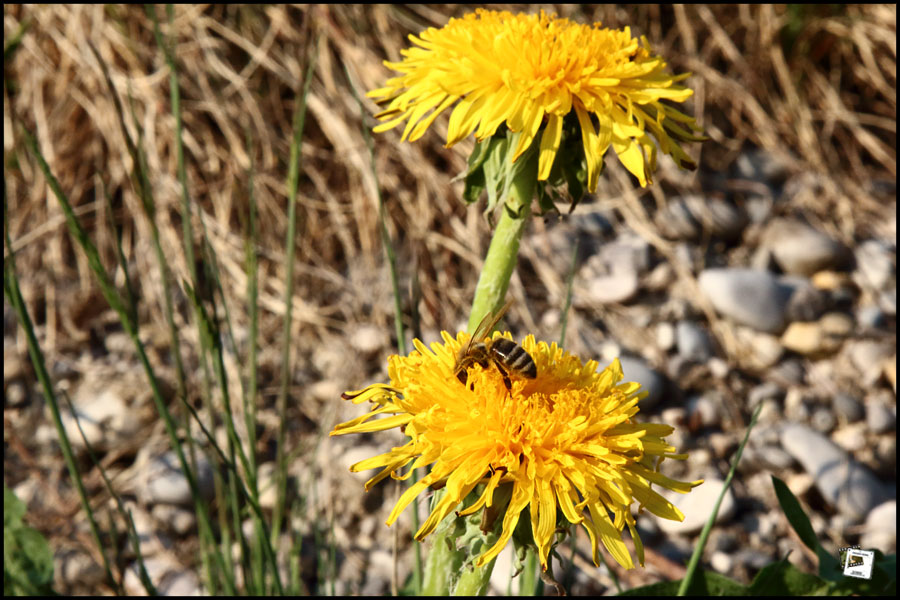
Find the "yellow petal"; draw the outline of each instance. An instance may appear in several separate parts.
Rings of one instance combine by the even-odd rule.
[[[541,139],[539,159],[538,180],[546,180],[549,176],[554,160],[560,144],[563,119],[558,115],[552,113],[547,115],[548,121]]]

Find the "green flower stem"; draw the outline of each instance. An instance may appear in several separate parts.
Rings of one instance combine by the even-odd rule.
[[[463,568],[464,556],[463,552],[451,549],[451,545],[459,534],[455,532],[456,517],[452,515],[446,518],[436,529],[432,537],[432,547],[428,555],[423,576],[421,595],[426,596],[444,596],[449,595],[452,581]]]
[[[481,568],[475,567],[471,570],[465,569],[460,573],[458,582],[453,592],[453,596],[480,596],[485,595],[489,584],[492,572],[496,559],[493,559]],[[493,536],[495,542],[497,536]]]
[[[501,217],[495,229],[476,288],[475,295],[468,325],[468,331],[473,332],[485,315],[499,309],[503,304],[512,274],[516,264],[520,241],[531,213],[531,201],[535,194],[537,173],[537,152],[528,157],[523,156],[520,160],[528,160],[510,182],[509,192],[505,204],[501,210]]]
[[[503,304],[512,274],[516,265],[519,244],[531,213],[531,202],[535,194],[538,162],[536,151],[520,157],[522,162],[510,170],[516,174],[510,180],[500,218],[494,232],[476,289],[468,329],[472,333],[486,314],[498,310]],[[437,528],[433,535],[433,545],[426,564],[422,591],[422,595],[482,595],[486,592],[495,561],[491,561],[480,568],[465,565],[475,557],[469,556],[470,548],[466,547],[455,550],[461,531],[455,516],[449,515]],[[496,534],[489,537],[496,541]]]

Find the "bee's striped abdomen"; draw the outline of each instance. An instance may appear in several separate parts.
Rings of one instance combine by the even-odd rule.
[[[491,345],[491,351],[501,363],[511,371],[525,378],[532,379],[537,376],[537,370],[536,365],[532,357],[520,346],[511,340],[504,338],[497,338]]]

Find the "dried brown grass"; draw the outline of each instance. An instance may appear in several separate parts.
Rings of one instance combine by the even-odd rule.
[[[389,291],[384,283],[375,201],[358,111],[344,69],[360,91],[377,87],[388,73],[379,60],[397,58],[406,32],[441,23],[464,7],[178,7],[173,30],[161,25],[177,43],[190,197],[198,204],[237,297],[243,293],[242,228],[250,160],[245,145],[247,131],[253,136],[260,218],[262,303],[266,310],[279,317],[285,223],[285,165],[292,112],[312,36],[321,35],[316,51],[319,65],[309,101],[309,125],[303,147],[298,254],[301,272],[296,297],[298,335],[320,337],[366,314],[380,326],[390,322]],[[852,214],[854,221],[880,209],[872,194],[872,183],[896,178],[895,6],[847,6],[845,16],[810,17],[787,55],[779,34],[791,18],[785,9],[771,6],[590,8],[560,7],[558,11],[583,21],[600,20],[612,26],[629,24],[652,37],[675,71],[691,70],[696,96],[694,109],[713,141],[698,147],[703,172],[727,173],[738,152],[752,145],[776,154],[795,171],[809,171],[819,176],[825,195],[798,199],[798,207],[817,215]],[[104,257],[113,265],[114,254],[101,195],[112,195],[137,273],[153,274],[142,212],[128,178],[132,167],[100,69],[87,44],[93,41],[108,64],[123,106],[133,105],[141,136],[146,150],[168,259],[180,278],[188,273],[179,241],[180,219],[167,71],[143,8],[132,6],[7,6],[4,13],[7,38],[25,20],[32,22],[5,74],[13,87],[4,98],[6,155],[16,158],[18,168],[7,169],[10,227],[24,269],[47,297],[46,312],[60,310],[58,291],[91,289],[86,264],[66,239],[59,210],[21,146],[15,123],[19,118],[36,131],[48,161],[95,234]],[[442,326],[464,315],[488,230],[477,213],[458,206],[458,186],[449,180],[464,168],[465,148],[443,149],[437,132],[414,144],[396,144],[397,132],[377,136],[378,171],[402,265],[417,263],[424,297],[426,327]],[[697,188],[697,179],[665,171],[650,192],[661,204],[667,191]],[[617,198],[633,185],[611,181],[598,198]],[[860,234],[855,225],[830,224],[846,237]],[[152,301],[158,286],[143,286]]]

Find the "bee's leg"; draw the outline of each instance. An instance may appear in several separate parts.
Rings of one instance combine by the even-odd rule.
[[[498,370],[501,374],[506,388],[511,393],[511,382],[507,372],[501,365],[498,360],[494,362]]]

